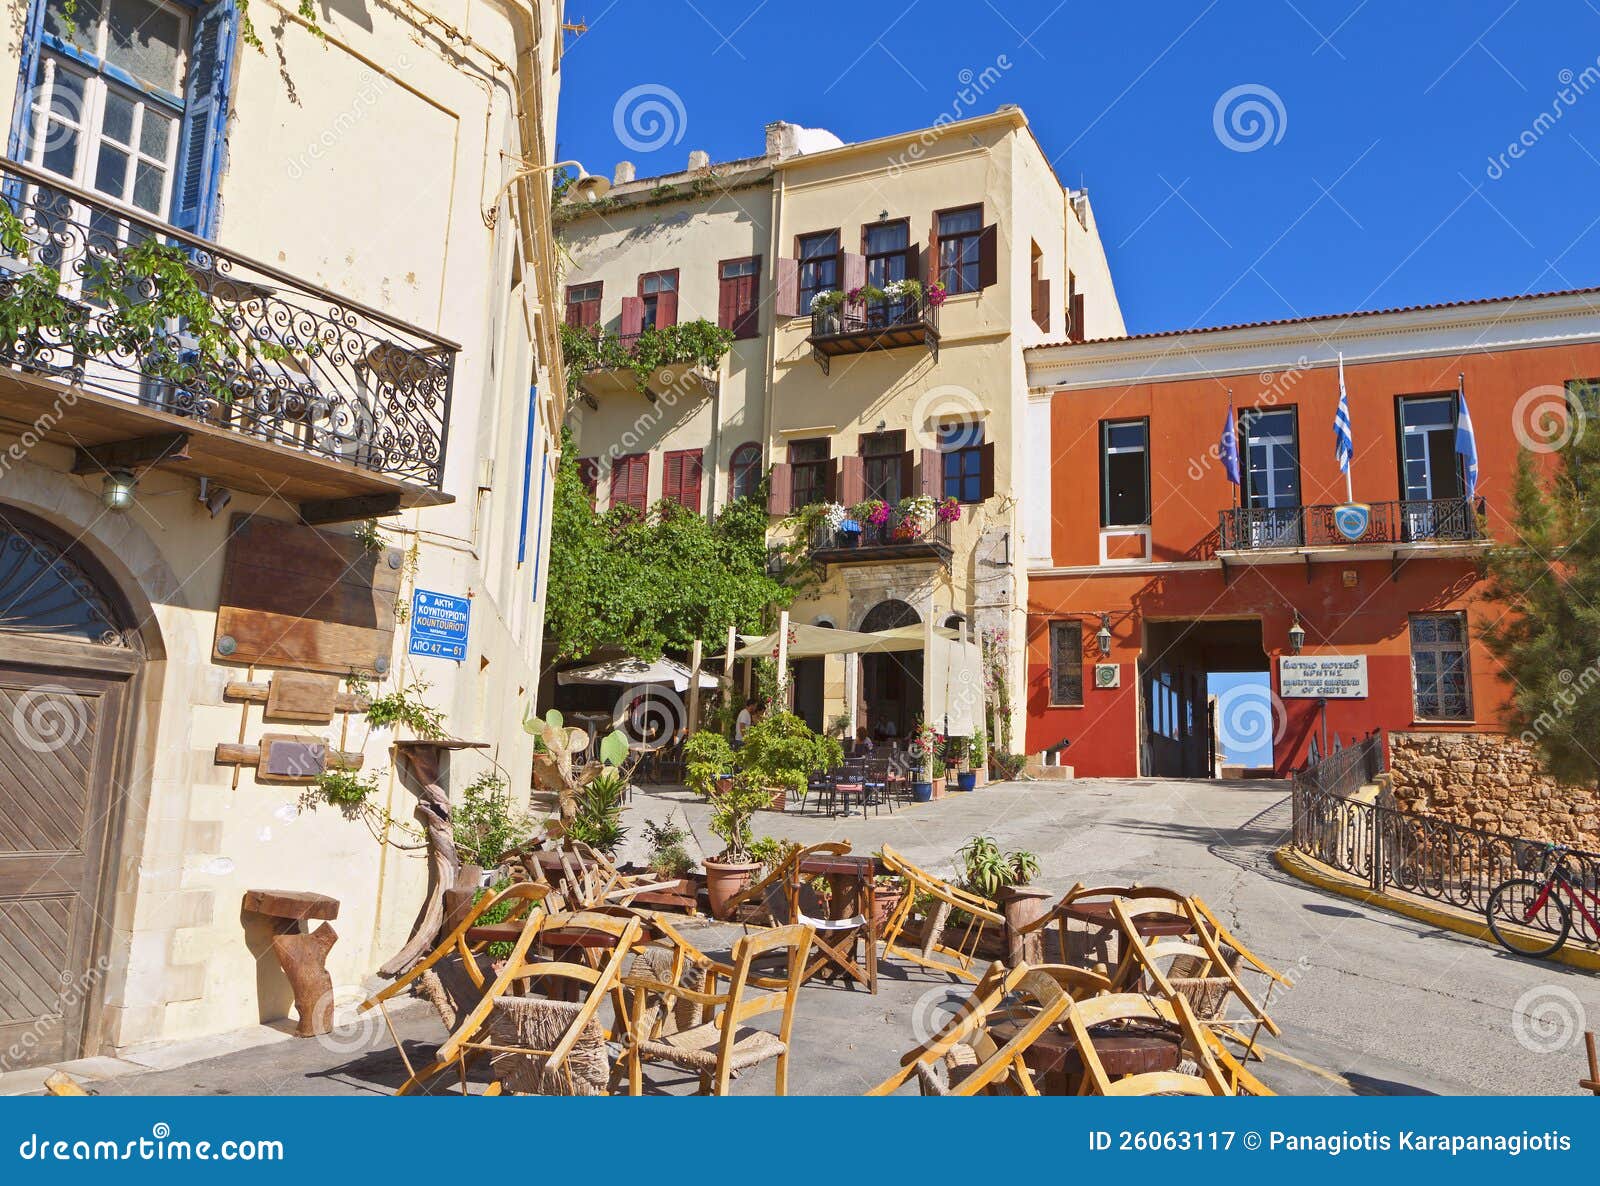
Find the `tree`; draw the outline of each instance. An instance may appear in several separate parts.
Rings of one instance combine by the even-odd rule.
[[[711,520],[664,499],[644,515],[625,505],[597,515],[581,477],[570,435],[565,433],[554,493],[546,618],[547,663],[579,659],[605,647],[616,647],[648,660],[668,651],[686,652],[697,638],[714,644],[723,638],[730,622],[745,632],[759,630],[769,606],[787,604],[792,593],[766,573],[767,513],[764,492],[736,501]]]
[[[1578,409],[1573,410],[1578,428],[1560,451],[1556,467],[1542,466],[1528,450],[1521,453],[1513,498],[1513,523],[1517,539],[1493,547],[1488,558],[1489,582],[1485,596],[1505,611],[1481,633],[1515,685],[1508,716],[1511,728],[1536,749],[1549,773],[1565,784],[1591,786],[1600,780],[1600,530],[1600,424],[1585,425]]]

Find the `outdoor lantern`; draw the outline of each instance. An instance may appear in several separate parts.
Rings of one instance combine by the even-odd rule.
[[[113,470],[103,478],[101,500],[107,511],[122,512],[128,510],[134,504],[137,480],[133,474],[125,470]]]
[[[1111,652],[1112,638],[1109,622],[1109,613],[1100,613],[1100,627],[1095,636],[1102,657],[1109,657]]]
[[[1306,636],[1306,632],[1299,622],[1297,613],[1288,632],[1289,645],[1292,654],[1301,654]]]

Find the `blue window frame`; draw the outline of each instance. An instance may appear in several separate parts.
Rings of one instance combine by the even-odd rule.
[[[984,470],[984,424],[980,421],[960,421],[939,425],[938,430],[938,441],[942,459],[942,495],[967,503],[983,502]]]
[[[224,157],[226,118],[237,25],[235,0],[75,0],[69,16],[67,0],[30,0],[8,156],[191,232],[209,236],[215,223],[217,188]],[[125,227],[114,238],[126,239]]]

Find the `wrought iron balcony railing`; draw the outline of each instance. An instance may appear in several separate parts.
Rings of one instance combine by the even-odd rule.
[[[891,558],[948,557],[951,551],[950,522],[938,521],[926,525],[892,512],[890,518],[882,523],[848,520],[836,528],[821,523],[816,527],[810,543],[813,558],[832,562]]]
[[[28,317],[7,319],[17,332],[0,340],[0,367],[65,383],[127,404],[338,462],[406,483],[441,487],[457,344],[167,224],[16,162],[4,161],[0,217],[8,240],[0,249],[0,306],[14,301],[13,312],[48,289],[49,325]]]
[[[937,359],[939,339],[939,308],[923,297],[873,300],[853,304],[847,302],[827,308],[812,310],[809,340],[814,354],[826,374],[832,356],[905,346],[926,345]]]
[[[1368,504],[1364,524],[1359,516],[1332,504],[1285,508],[1233,508],[1220,512],[1218,551],[1257,551],[1395,544],[1487,542],[1483,524],[1485,501],[1479,498],[1393,501]]]

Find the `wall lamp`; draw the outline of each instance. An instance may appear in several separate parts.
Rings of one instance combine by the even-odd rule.
[[[1306,638],[1306,632],[1301,624],[1296,611],[1291,627],[1288,632],[1288,640],[1291,653],[1295,655],[1301,654]]]
[[[512,187],[520,180],[541,173],[572,167],[577,170],[577,176],[570,184],[570,193],[592,203],[605,195],[611,187],[610,181],[602,176],[590,174],[581,163],[575,160],[569,160],[547,165],[522,165],[511,173],[497,192],[492,202],[484,211],[484,220],[488,226],[493,227],[497,219],[500,205]]]
[[[1100,617],[1100,627],[1095,636],[1100,651],[1101,657],[1109,657],[1111,653],[1112,635],[1110,628],[1110,613],[1101,612]]]
[[[102,481],[101,503],[109,512],[125,512],[134,505],[137,485],[137,477],[126,469],[118,469],[107,472]]]

